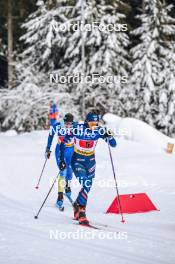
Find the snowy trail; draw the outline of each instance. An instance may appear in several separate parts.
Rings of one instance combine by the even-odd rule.
[[[97,173],[93,188],[89,196],[88,210],[88,217],[93,220],[113,227],[102,231],[85,229],[76,225],[72,218],[72,207],[65,199],[65,213],[60,213],[54,205],[56,200],[57,190],[56,185],[37,221],[33,218],[39,208],[50,186],[51,181],[56,175],[57,171],[53,152],[51,159],[48,163],[39,190],[34,189],[44,160],[43,155],[47,137],[47,132],[34,132],[10,137],[0,133],[0,250],[0,263],[6,264],[29,263],[53,264],[58,263],[93,263],[100,262],[105,264],[110,263],[132,264],[137,263],[150,264],[154,263],[167,264],[173,264],[175,256],[174,248],[175,244],[175,211],[174,207],[175,189],[174,171],[175,167],[174,156],[164,154],[140,144],[119,139],[118,148],[113,151],[120,193],[146,192],[160,211],[143,214],[126,215],[126,224],[121,224],[119,215],[105,215],[105,211],[116,195],[115,188],[103,188],[104,180],[112,182],[111,164],[109,163],[108,150],[104,142],[100,141],[97,147]],[[67,233],[71,232],[84,234],[93,231],[94,239],[50,239],[50,230]],[[99,239],[99,233],[106,235],[115,230],[120,233],[127,232],[127,239]],[[79,187],[74,178],[73,198],[75,198]]]

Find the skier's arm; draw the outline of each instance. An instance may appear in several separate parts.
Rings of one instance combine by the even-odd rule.
[[[117,143],[114,137],[112,137],[105,139],[106,143],[108,139],[108,141],[110,146],[112,147],[116,147],[117,145]]]
[[[57,130],[58,128],[59,130],[59,126],[60,125],[56,124],[55,125],[50,127],[50,130],[47,142],[46,150],[45,154],[47,158],[50,158],[50,155],[51,151],[50,150],[54,136]]]
[[[64,136],[64,140],[60,143],[60,161],[64,161],[64,154],[65,148],[65,144],[68,143],[73,136],[72,134],[67,134]]]
[[[54,125],[50,127],[49,135],[48,138],[47,145],[46,149],[49,149],[50,150],[54,136],[55,135],[56,125]]]
[[[60,160],[59,167],[60,171],[64,171],[62,170],[66,169],[66,164],[64,160],[64,156],[65,146],[64,142],[61,142],[60,145]]]
[[[116,147],[117,145],[117,143],[115,139],[112,131],[107,129],[108,128],[105,128],[105,132],[102,136],[101,134],[101,138],[102,138],[108,143],[110,143],[108,144],[112,147]]]
[[[66,133],[65,137],[64,135],[64,139],[60,144],[60,164],[63,160],[64,162],[64,158],[65,144],[68,143],[74,136],[74,130],[77,126],[77,123],[74,123],[73,128],[74,129]]]
[[[65,148],[65,144],[66,143],[62,142],[60,144],[60,161],[64,161],[64,154]]]

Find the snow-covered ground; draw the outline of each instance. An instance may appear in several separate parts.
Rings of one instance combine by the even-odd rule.
[[[44,153],[47,137],[47,131],[27,133],[21,135],[9,134],[0,134],[0,263],[5,264],[29,264],[86,263],[137,264],[144,263],[173,264],[175,257],[175,208],[174,204],[175,196],[175,165],[174,156],[161,152],[153,147],[140,143],[119,139],[117,148],[112,150],[119,186],[120,193],[146,192],[160,211],[145,213],[125,215],[126,223],[122,225],[119,215],[112,215],[104,213],[116,195],[114,187],[110,187],[113,179],[107,146],[104,141],[99,141],[96,152],[97,166],[96,180],[89,196],[87,213],[90,220],[110,225],[110,227],[102,230],[95,230],[77,226],[72,219],[72,210],[69,203],[65,200],[65,210],[62,214],[55,206],[57,195],[57,188],[55,187],[40,215],[38,220],[33,219],[50,186],[51,180],[56,176],[57,170],[53,153],[47,165],[39,190],[34,189],[44,160]],[[73,197],[75,198],[79,187],[74,178],[73,183]],[[58,236],[53,239],[53,234]]]

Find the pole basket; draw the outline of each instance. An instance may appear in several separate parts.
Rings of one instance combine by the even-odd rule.
[[[122,211],[122,213],[129,213],[127,214],[136,213],[143,213],[151,211],[158,210],[147,195],[148,194],[142,193],[137,193],[135,194],[128,194],[120,195],[120,200]],[[106,213],[109,213],[120,214],[120,208],[118,202],[118,198],[116,197],[113,201],[112,203],[107,210]]]

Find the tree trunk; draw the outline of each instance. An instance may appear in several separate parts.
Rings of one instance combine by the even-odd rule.
[[[12,87],[13,73],[13,55],[12,57],[13,51],[13,37],[12,20],[12,4],[11,0],[8,0],[8,11],[7,9],[8,15],[8,24],[7,22],[8,30],[8,87],[10,88]]]
[[[23,18],[24,18],[26,11],[25,5],[25,1],[24,0],[20,0],[20,17]]]

